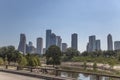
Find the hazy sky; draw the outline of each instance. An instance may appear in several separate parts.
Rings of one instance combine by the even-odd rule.
[[[111,33],[114,41],[119,40],[120,40],[120,0],[0,0],[0,46],[15,45],[17,49],[19,42],[20,33],[25,33],[27,38],[27,42],[32,41],[36,46],[36,38],[39,37],[43,37],[45,43],[45,30],[48,29],[52,29],[53,32],[62,37],[63,41],[64,42],[68,43],[69,47],[70,46],[71,40],[71,34],[74,33],[78,33],[79,39],[79,49],[80,51],[84,51],[86,49],[86,45],[88,41],[88,36],[92,35],[96,35],[96,38],[101,40],[102,49],[105,50],[107,47],[106,38],[109,33]]]

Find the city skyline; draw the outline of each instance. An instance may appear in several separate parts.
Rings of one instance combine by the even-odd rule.
[[[95,0],[91,1],[87,0],[81,1],[83,0],[56,0],[58,1],[50,0],[45,0],[47,1],[41,0],[34,0],[36,1],[28,0],[22,0],[18,1],[14,0],[9,1],[7,0],[0,0],[0,13],[1,11],[0,18],[0,38],[0,47],[4,46],[13,45],[17,48],[19,41],[19,37],[18,37],[20,33],[25,33],[27,38],[27,44],[28,42],[28,41],[32,41],[34,46],[36,45],[36,38],[41,36],[45,42],[45,29],[52,29],[53,32],[61,36],[63,42],[67,42],[69,48],[71,45],[71,41],[70,41],[72,32],[73,33],[77,33],[78,35],[78,50],[82,51],[86,50],[86,45],[88,41],[88,36],[92,35],[96,35],[99,40],[100,38],[101,42],[101,49],[103,50],[107,50],[107,42],[106,38],[109,33],[113,36],[113,41],[119,41],[120,39],[119,33],[120,27],[120,22],[119,24],[120,18],[120,13],[119,8],[120,10],[119,0],[101,0],[99,1]],[[44,41],[43,45],[46,45]]]
[[[20,35],[20,39],[18,47],[18,50],[24,53],[25,55],[25,52],[30,53],[35,53],[44,54],[43,51],[44,53],[46,49],[47,50],[50,46],[54,45],[58,46],[61,50],[61,51],[65,52],[67,48],[72,48],[77,50],[81,52],[84,52],[79,50],[80,49],[77,49],[78,44],[79,46],[78,41],[78,34],[76,33],[71,34],[71,41],[70,39],[71,43],[71,46],[68,46],[66,41],[66,43],[64,42],[62,42],[62,40],[61,36],[58,36],[54,33],[53,33],[51,29],[47,29],[46,32],[46,40],[42,40],[44,39],[41,37],[37,38],[36,43],[36,48],[30,40],[28,44],[25,42],[27,42],[26,38],[27,39],[25,34],[21,33]],[[102,51],[105,49],[101,49],[101,46],[102,44],[100,39],[96,39],[96,35],[92,35],[88,37],[88,41],[90,41],[86,43],[86,50],[83,50],[89,52],[98,51],[102,50]],[[107,41],[107,50],[110,51],[116,50],[120,50],[120,40],[118,41],[113,41],[112,39],[112,35],[110,34],[108,34],[106,38],[108,39],[106,39]],[[43,47],[43,42],[45,42],[45,46],[44,44],[45,47]],[[22,47],[23,46],[25,47]]]

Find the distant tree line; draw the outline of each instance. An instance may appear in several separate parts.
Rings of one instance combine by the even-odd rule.
[[[1,47],[0,50],[0,66],[1,64],[6,65],[10,65],[11,61],[13,63],[15,63],[19,66],[40,66],[41,64],[40,63],[40,59],[39,55],[31,54],[28,53],[27,55],[24,55],[17,50],[16,50],[14,46],[7,46],[5,47]]]
[[[71,60],[71,61],[76,62],[91,62],[96,64],[99,63],[105,64],[109,64],[111,68],[112,69],[114,65],[119,64],[120,64],[120,51],[101,51],[87,52],[86,51],[82,53],[78,56],[74,56]]]
[[[42,56],[45,57],[46,61],[47,66],[48,65],[54,65],[52,66],[59,65],[60,65],[62,61],[63,62],[67,61],[82,62],[88,62],[105,63],[113,65],[115,64],[119,64],[120,60],[120,51],[100,51],[90,52],[86,52],[86,51],[81,53],[78,51],[74,49],[70,48],[67,49],[66,52],[61,52],[60,48],[58,46],[52,45],[54,46],[49,47],[45,54]],[[30,54],[28,53],[27,55],[23,55],[23,54],[16,50],[14,46],[8,46],[6,47],[1,47],[0,50],[0,64],[10,64],[11,62],[16,63],[21,66],[38,66],[42,65],[40,63],[40,59],[39,55],[34,54]]]

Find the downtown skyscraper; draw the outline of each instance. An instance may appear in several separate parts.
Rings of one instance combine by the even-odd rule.
[[[32,42],[30,40],[28,44],[25,45],[27,45],[26,48],[26,53],[28,53],[32,54],[36,53],[36,51],[35,47],[34,47]]]
[[[89,41],[86,48],[87,50],[87,52],[100,51],[101,49],[101,44],[100,40],[96,40],[96,36],[94,35],[90,36],[89,37]]]
[[[23,52],[21,53],[26,54],[26,38],[25,34],[20,34],[20,40],[18,48],[18,51]]]
[[[68,47],[67,43],[62,43],[62,52],[66,52],[67,50],[67,45]]]
[[[50,47],[51,41],[51,32],[53,32],[49,29],[50,30],[46,30],[46,50]]]
[[[101,44],[100,40],[96,40],[95,44],[96,46],[96,51],[100,51],[101,49]]]
[[[78,50],[78,35],[75,33],[71,35],[71,48]]]
[[[37,53],[41,55],[42,53],[43,55],[43,39],[41,38],[37,38],[37,45],[35,46],[37,46],[36,50],[37,48]]]
[[[57,42],[56,38],[56,34],[52,33],[50,37],[50,43],[49,47],[53,45],[56,45],[56,40]]]
[[[107,39],[107,49],[110,51],[114,50],[113,49],[113,44],[112,35],[110,34],[108,34]]]
[[[62,40],[60,36],[56,36],[56,44],[62,51]]]
[[[60,36],[56,36],[56,34],[54,32],[53,34],[51,30],[46,30],[46,51],[50,46],[55,45],[59,47],[61,49],[62,40]]]
[[[89,43],[87,45],[88,50],[87,48],[88,52],[90,52],[95,51],[96,47],[95,43],[96,45],[96,39],[95,35],[91,35],[93,36],[89,36]]]

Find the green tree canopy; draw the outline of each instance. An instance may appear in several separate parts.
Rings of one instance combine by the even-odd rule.
[[[22,55],[21,54],[18,60],[19,67],[20,66],[26,66],[27,65],[27,61],[26,57],[25,57]]]
[[[5,61],[6,56],[7,58],[8,63],[10,63],[12,61],[13,62],[17,62],[17,60],[19,56],[20,52],[19,54],[19,51],[15,50],[15,47],[13,46],[9,46],[5,47],[1,47],[0,50],[0,57],[2,57]]]
[[[46,55],[46,61],[47,65],[54,65],[52,66],[56,65],[60,65],[61,61],[61,52],[59,47],[54,45],[53,45],[51,46],[50,46],[46,52],[45,57]]]
[[[41,58],[37,55],[33,55],[28,53],[26,56],[28,64],[26,65],[34,67],[39,66],[41,66],[40,59]]]
[[[66,52],[64,53],[65,55],[64,56],[64,60],[62,61],[70,61],[73,57],[81,55],[80,54],[80,52],[75,49],[71,48],[68,48]]]

